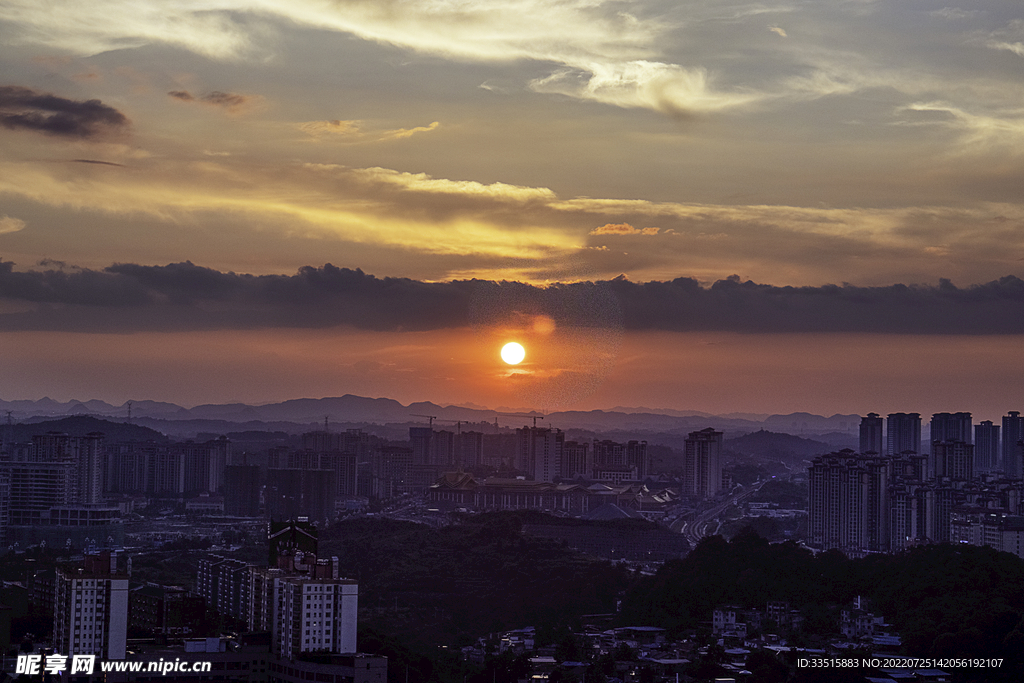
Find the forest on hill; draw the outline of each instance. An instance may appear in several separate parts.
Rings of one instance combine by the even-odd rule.
[[[840,608],[851,603],[858,595],[869,600],[901,634],[904,653],[916,657],[949,658],[1005,658],[1000,670],[958,670],[956,680],[1024,681],[1024,559],[986,547],[943,544],[917,547],[896,555],[876,555],[853,560],[834,550],[815,555],[792,542],[773,544],[747,529],[728,542],[717,536],[705,539],[684,559],[665,563],[655,576],[636,581],[623,602],[619,622],[661,626],[678,635],[712,619],[712,610],[720,604],[762,609],[768,601],[785,600],[805,615],[805,633],[797,635],[797,643],[806,644],[808,639],[836,634]]]
[[[793,635],[797,644],[809,645],[838,632],[839,610],[858,596],[868,599],[902,635],[904,653],[917,657],[1002,657],[1006,662],[998,672],[987,670],[982,678],[971,679],[974,670],[957,671],[957,680],[1024,680],[1024,560],[980,546],[925,545],[900,554],[851,559],[836,551],[814,554],[792,542],[773,544],[747,529],[728,541],[718,536],[703,540],[686,558],[665,563],[653,576],[578,554],[560,543],[522,536],[521,524],[545,518],[534,513],[492,513],[466,517],[461,524],[440,528],[378,518],[344,521],[321,532],[321,555],[340,557],[342,570],[360,581],[360,648],[389,654],[398,673],[408,667],[424,680],[444,681],[468,672],[444,651],[469,644],[479,636],[534,625],[541,643],[554,644],[582,623],[582,615],[614,612],[618,599],[622,606],[614,618],[616,624],[661,626],[674,637],[698,632],[718,605],[733,605],[762,609],[768,601],[785,600],[805,616],[805,633]]]

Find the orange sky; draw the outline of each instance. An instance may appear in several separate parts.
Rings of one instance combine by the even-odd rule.
[[[514,0],[440,1],[188,0],[57,2],[6,0],[0,9],[0,259],[0,347],[5,353],[0,398],[165,399],[188,405],[222,400],[265,401],[352,393],[415,400],[592,407],[637,404],[725,412],[1001,411],[1022,408],[1018,358],[1022,331],[997,321],[1021,318],[1024,295],[1008,277],[1024,278],[1024,8],[1015,0],[981,0],[961,8],[926,1],[834,0],[760,5],[747,2]],[[657,291],[625,303],[623,327],[587,343],[588,328],[560,327],[531,348],[532,376],[498,379],[492,347],[509,329],[457,320],[424,331],[355,322],[346,329],[343,313],[283,301],[270,286],[249,309],[215,286],[234,287],[214,274],[293,274],[325,265],[429,284],[474,278],[544,284],[629,278],[634,283],[692,278],[704,289],[731,276],[776,287],[773,313],[746,310],[723,293],[724,321],[660,324],[686,307],[660,309]],[[920,316],[933,322],[907,335],[896,290],[879,290],[879,311],[848,320],[819,306],[804,327],[783,288],[845,285],[867,288],[904,284],[928,289]],[[163,266],[187,262],[210,272],[149,272],[158,282],[135,288],[137,274],[110,276],[109,266]],[[924,310],[953,296],[961,314],[944,330]],[[979,284],[1004,282],[972,315],[965,313]],[[192,325],[157,332],[164,304]],[[735,334],[746,318],[761,320],[744,335]]]
[[[4,335],[6,361],[0,368],[0,380],[10,398],[40,398],[39,385],[51,387],[43,393],[56,400],[99,398],[119,405],[126,396],[180,403],[274,402],[291,398],[355,395],[393,398],[407,404],[416,401],[550,410],[625,407],[669,407],[715,412],[787,413],[805,411],[828,415],[836,413],[971,411],[979,419],[994,419],[1024,403],[1024,368],[1011,360],[1020,352],[1019,336],[950,336],[693,333],[637,332],[597,344],[613,357],[596,358],[593,345],[576,338],[567,344],[469,329],[389,335],[336,328],[317,331],[280,330],[206,333],[62,334],[27,332]],[[513,337],[523,341],[529,355],[520,370],[545,376],[509,378],[510,368],[498,358],[502,342]],[[992,386],[1009,386],[1006,392],[992,392]]]

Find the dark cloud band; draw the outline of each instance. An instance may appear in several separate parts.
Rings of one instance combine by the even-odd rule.
[[[128,127],[129,122],[126,116],[116,109],[96,100],[77,101],[39,92],[20,86],[0,86],[0,125],[13,130],[28,130],[56,136],[84,139],[89,139],[120,131]]]
[[[0,262],[0,298],[32,305],[33,310],[0,315],[0,330],[54,330],[104,331],[351,327],[378,331],[431,330],[505,323],[542,314],[559,326],[614,327],[637,330],[771,332],[856,332],[926,334],[1024,334],[1024,281],[1011,275],[985,284],[959,288],[946,279],[932,285],[783,287],[744,281],[735,276],[704,287],[691,278],[635,284],[623,278],[605,282],[583,282],[540,287],[523,283],[472,280],[432,283],[403,278],[381,278],[332,265],[303,267],[293,275],[252,275],[223,272],[186,262],[159,266],[116,264],[102,270],[81,269],[54,262],[40,263],[41,270],[16,271],[12,262]]]

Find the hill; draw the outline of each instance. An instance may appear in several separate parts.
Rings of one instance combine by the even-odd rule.
[[[796,463],[831,451],[828,443],[813,440],[788,434],[771,432],[763,429],[743,436],[724,440],[723,447],[727,450],[752,458],[768,460],[779,460],[789,463]]]
[[[65,433],[71,436],[84,436],[93,432],[102,432],[107,442],[122,441],[146,441],[167,442],[169,437],[157,431],[140,425],[106,420],[86,415],[79,415],[58,419],[32,418],[21,424],[15,424],[11,426],[14,442],[30,442],[33,436],[53,432]]]
[[[360,580],[360,624],[384,632],[422,652],[484,634],[531,625],[543,632],[574,624],[582,614],[613,613],[617,596],[630,582],[629,572],[610,563],[577,554],[561,543],[523,536],[519,517],[510,513],[491,513],[466,518],[462,524],[438,529],[409,522],[368,518],[340,522],[320,532],[320,549],[323,556],[338,555],[343,573]]]

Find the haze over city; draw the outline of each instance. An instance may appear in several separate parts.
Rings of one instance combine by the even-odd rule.
[[[963,411],[991,420],[1024,404],[1024,247],[1020,190],[1024,183],[1024,14],[1017,2],[834,1],[769,4],[742,2],[276,2],[100,2],[50,5],[10,0],[0,3],[0,258],[0,399],[156,399],[188,405],[358,394],[412,401],[551,409],[640,406],[725,412],[846,414]],[[524,344],[526,360],[512,367],[498,353],[508,340]]]

